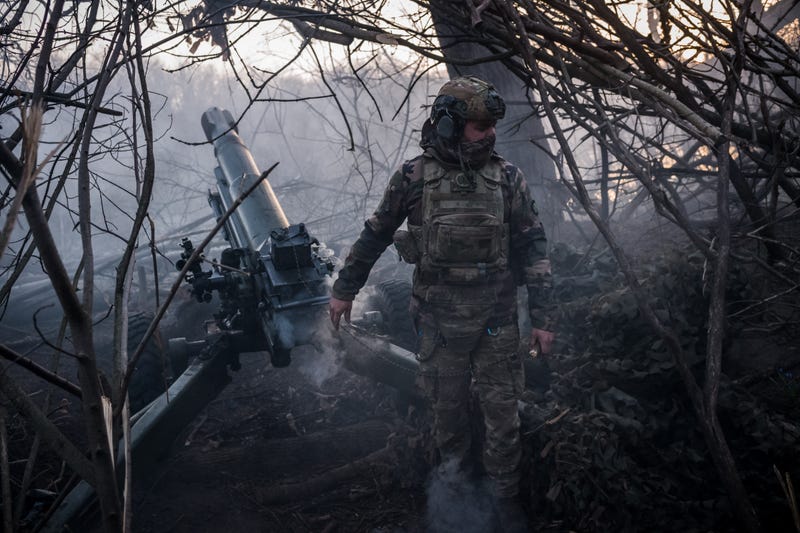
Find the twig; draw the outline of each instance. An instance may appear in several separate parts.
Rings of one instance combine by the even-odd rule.
[[[24,131],[24,147],[25,155],[21,178],[16,184],[16,194],[7,214],[5,223],[0,236],[0,258],[4,253],[7,245],[11,238],[11,234],[16,224],[17,216],[28,188],[34,183],[37,174],[33,167],[37,156],[37,152],[41,131],[43,110],[36,105],[31,108],[31,113],[26,113],[23,107],[22,112],[22,120]]]
[[[470,12],[470,21],[473,28],[482,22],[481,15],[484,10],[488,7],[492,0],[485,0],[480,4],[476,6],[474,5],[473,0],[465,0],[468,8]]]
[[[56,351],[77,359],[78,357],[76,354],[69,352],[58,346],[50,342],[45,336],[44,332],[41,331],[38,324],[38,313],[45,309],[53,306],[53,304],[48,304],[39,308],[34,312],[33,319],[33,323],[34,329],[38,335],[42,343]]]
[[[82,396],[81,389],[76,385],[64,378],[52,372],[31,360],[16,352],[7,346],[0,344],[0,356],[28,370],[35,375],[56,386],[74,395],[79,398]]]
[[[18,496],[13,517],[13,527],[17,527],[24,511],[27,493],[30,487],[41,444],[41,438],[37,433],[34,437],[28,456],[20,485],[18,491]],[[47,404],[49,403],[49,395],[44,402]]]
[[[45,93],[41,95],[44,101],[56,103],[67,106],[75,107],[83,109],[88,109],[90,104],[71,99],[68,95],[57,93]],[[31,97],[33,93],[16,89],[0,88],[0,94],[15,96]],[[124,112],[103,107],[98,107],[97,112],[102,114],[114,116],[123,116]]]
[[[345,46],[349,46],[353,42],[354,38],[352,36],[334,32],[323,30],[318,25],[314,27],[307,23],[296,19],[289,20],[298,32],[302,36],[306,39],[317,39]]]
[[[7,411],[4,405],[0,405],[0,493],[2,497],[3,531],[6,533],[13,533],[13,512],[9,460],[7,432],[6,417],[7,419]]]
[[[798,533],[800,533],[800,511],[794,490],[790,474],[787,471],[783,476],[775,464],[773,468],[791,511],[795,527]]]

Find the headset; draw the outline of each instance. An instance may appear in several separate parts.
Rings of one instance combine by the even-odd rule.
[[[466,102],[451,95],[438,95],[432,106],[431,121],[435,126],[437,135],[444,141],[452,144],[457,142],[463,133],[467,112],[467,106]]]
[[[434,101],[431,113],[431,123],[435,125],[437,135],[444,141],[451,144],[458,142],[462,136],[467,117],[467,104],[462,100],[451,95],[439,95]],[[502,98],[491,85],[486,92],[484,99],[484,105],[491,116],[496,120],[502,119],[505,115],[506,107]]]

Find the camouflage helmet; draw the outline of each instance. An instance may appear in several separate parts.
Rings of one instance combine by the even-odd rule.
[[[496,121],[503,118],[505,114],[505,103],[492,85],[474,76],[454,78],[447,82],[441,87],[432,107],[430,122],[436,126],[437,134],[445,140],[454,141],[460,137],[466,120],[485,121]]]

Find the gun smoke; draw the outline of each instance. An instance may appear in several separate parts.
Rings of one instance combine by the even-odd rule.
[[[321,386],[328,380],[337,375],[341,368],[341,364],[343,349],[339,340],[334,336],[326,312],[328,308],[320,308],[318,312],[291,312],[277,315],[275,322],[279,339],[286,346],[293,346],[292,355],[298,370],[302,375],[317,387]]]
[[[427,499],[426,522],[430,530],[435,531],[459,533],[477,533],[491,531],[493,527],[492,498],[487,483],[475,479],[460,468],[456,460],[442,462],[432,473],[426,488]]]

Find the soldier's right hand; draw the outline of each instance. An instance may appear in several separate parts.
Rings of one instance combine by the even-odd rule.
[[[341,300],[331,296],[329,305],[329,309],[331,321],[335,329],[338,330],[339,328],[341,316],[344,314],[345,319],[349,324],[350,320],[350,315],[352,308],[352,301]]]
[[[549,354],[556,334],[547,330],[532,328],[530,340],[530,346],[533,352],[533,349],[538,346],[538,351],[543,355]]]

